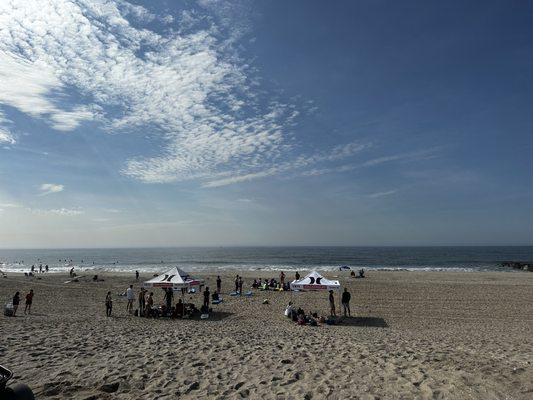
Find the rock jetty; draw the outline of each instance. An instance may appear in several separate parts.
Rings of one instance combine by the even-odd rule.
[[[533,273],[533,262],[525,262],[511,261],[507,261],[500,264],[502,265],[500,266],[504,267],[522,270],[525,271],[532,271]]]

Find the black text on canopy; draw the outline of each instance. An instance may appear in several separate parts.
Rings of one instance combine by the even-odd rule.
[[[324,277],[317,272],[313,271],[300,280],[295,280],[290,283],[291,290],[340,290],[340,282],[335,280],[330,280]]]
[[[186,288],[193,286],[197,286],[201,285],[205,282],[199,279],[195,279],[189,276],[189,274],[182,270],[177,267],[174,267],[163,274],[162,274],[147,281],[143,282],[143,287],[148,288],[171,288],[175,290]]]

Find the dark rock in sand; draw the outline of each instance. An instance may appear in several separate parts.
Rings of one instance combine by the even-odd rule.
[[[105,384],[100,387],[100,390],[107,393],[112,393],[117,391],[119,387],[119,382],[115,382],[113,383]]]

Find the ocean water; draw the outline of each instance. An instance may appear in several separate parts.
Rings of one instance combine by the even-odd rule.
[[[247,270],[284,270],[288,271],[305,270],[337,271],[341,265],[357,269],[362,268],[380,270],[412,270],[443,271],[447,270],[471,272],[480,271],[514,271],[498,265],[504,261],[533,261],[533,246],[493,246],[491,247],[235,247],[213,248],[147,248],[115,249],[64,249],[0,250],[0,270],[8,272],[28,272],[33,264],[38,271],[39,264],[48,265],[51,272],[64,272],[74,266],[76,270],[117,271],[163,272],[173,266],[178,266],[188,271]]]

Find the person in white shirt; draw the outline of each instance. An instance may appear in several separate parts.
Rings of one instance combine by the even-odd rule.
[[[135,295],[133,289],[133,285],[129,285],[131,286],[126,290],[127,304],[127,311],[130,313],[134,312],[133,311],[133,303],[135,299]]]
[[[286,309],[284,315],[289,318],[292,318],[292,314],[294,310],[293,305],[292,307],[292,302],[289,302],[289,304]]]

